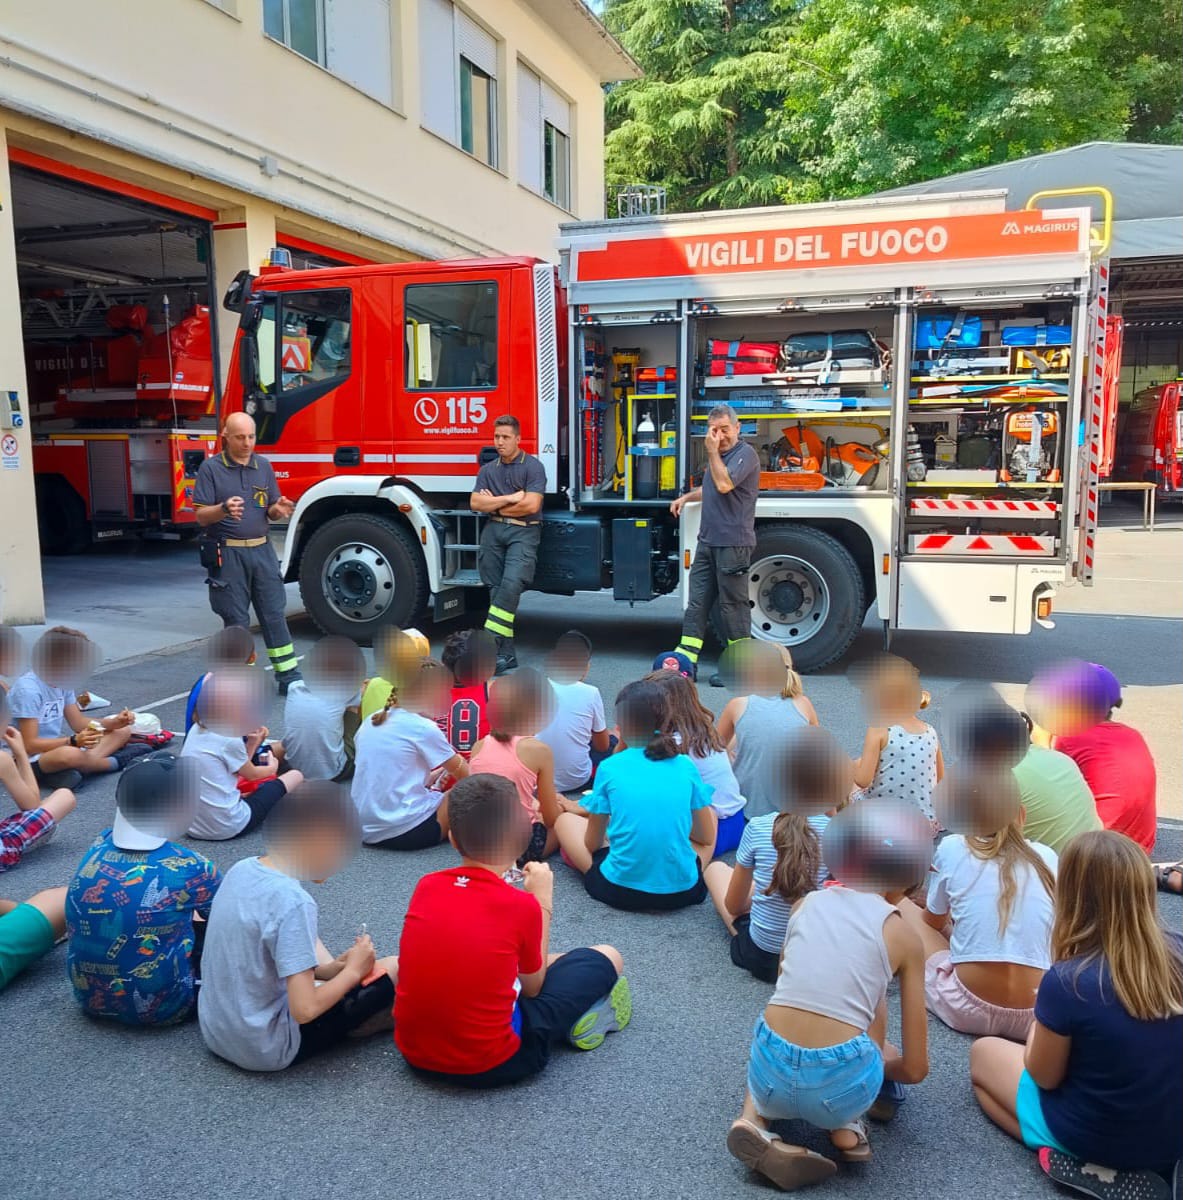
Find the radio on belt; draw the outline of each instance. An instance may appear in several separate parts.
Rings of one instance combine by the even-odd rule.
[[[22,412],[18,393],[14,389],[6,392],[6,401],[0,405],[0,428],[9,429],[19,429],[24,427],[24,416]]]

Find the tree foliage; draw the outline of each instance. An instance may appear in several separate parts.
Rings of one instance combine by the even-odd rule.
[[[854,196],[1094,140],[1183,141],[1178,56],[1183,20],[1177,0],[882,0],[606,0],[605,21],[647,72],[643,79],[614,86],[607,94],[607,183],[661,182],[667,187],[671,210]]]

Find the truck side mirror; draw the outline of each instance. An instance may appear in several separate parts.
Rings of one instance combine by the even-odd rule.
[[[251,294],[251,285],[254,279],[249,270],[243,270],[238,272],[227,289],[223,301],[223,307],[229,311],[239,313],[243,311]]]

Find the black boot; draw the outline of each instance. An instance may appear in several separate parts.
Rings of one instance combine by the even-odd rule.
[[[497,653],[495,675],[500,676],[518,668],[518,663],[516,658],[513,637],[496,636]]]

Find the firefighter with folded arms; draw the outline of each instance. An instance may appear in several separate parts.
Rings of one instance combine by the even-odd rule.
[[[497,676],[517,667],[514,644],[514,622],[521,595],[533,581],[541,532],[540,512],[546,487],[545,470],[540,460],[520,449],[520,422],[507,413],[494,421],[494,444],[498,458],[481,466],[470,500],[472,511],[488,515],[480,540],[478,567],[482,582],[490,589],[490,607],[485,629],[495,637],[497,648],[496,672]]]
[[[755,509],[759,486],[759,460],[755,450],[740,439],[740,424],[732,407],[720,404],[710,410],[706,435],[707,468],[701,486],[674,499],[669,510],[678,518],[687,503],[701,502],[702,510],[696,550],[689,581],[689,594],[678,651],[697,666],[710,612],[718,598],[722,630],[727,646],[751,636],[751,621],[748,580],[751,553],[756,544]],[[711,686],[724,686],[718,672],[710,679]]]
[[[254,420],[243,411],[229,415],[222,430],[223,451],[204,460],[197,474],[193,494],[197,522],[203,529],[201,540],[202,565],[207,567],[210,605],[226,626],[250,627],[249,609],[253,603],[281,696],[301,675],[285,616],[285,589],[277,558],[268,538],[269,521],[287,521],[294,511],[294,502],[281,495],[270,461],[255,453],[256,429]]]

